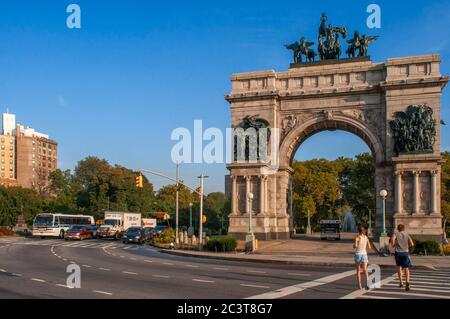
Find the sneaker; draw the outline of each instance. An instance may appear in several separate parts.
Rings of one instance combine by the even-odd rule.
[[[405,292],[406,290],[407,292],[410,291],[410,285],[411,284],[407,283],[406,284]]]

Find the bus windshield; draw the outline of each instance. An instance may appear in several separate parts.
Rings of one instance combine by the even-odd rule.
[[[37,215],[34,222],[35,226],[41,227],[44,226],[48,227],[49,226],[53,226],[53,216],[49,215]]]

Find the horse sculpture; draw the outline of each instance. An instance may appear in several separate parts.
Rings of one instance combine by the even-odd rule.
[[[285,45],[286,48],[293,51],[294,61],[294,63],[299,64],[297,63],[302,63],[302,55],[306,56],[305,57],[305,61],[312,62],[314,62],[317,55],[318,54],[314,51],[315,50],[308,48],[314,44],[315,43],[310,42],[306,42],[303,37],[300,41],[301,42],[297,42],[287,45]]]

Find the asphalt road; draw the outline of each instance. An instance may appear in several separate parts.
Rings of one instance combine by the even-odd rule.
[[[297,299],[318,298],[425,298],[450,297],[450,270],[440,270],[436,272],[420,271],[418,279],[418,290],[408,294],[398,289],[392,271],[382,271],[383,287],[369,292],[356,290],[354,273],[352,268],[302,266],[225,261],[175,256],[162,253],[150,246],[125,245],[120,242],[94,240],[80,241],[68,241],[53,239],[2,239],[0,243],[0,298],[121,298],[205,299],[278,298],[293,298]],[[68,274],[67,267],[72,264],[79,265],[81,272],[81,288],[68,288],[67,283]]]

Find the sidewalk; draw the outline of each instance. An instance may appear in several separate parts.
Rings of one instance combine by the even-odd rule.
[[[342,240],[334,242],[322,241],[317,235],[308,237],[300,236],[290,240],[278,241],[260,241],[260,248],[253,254],[247,254],[242,252],[232,253],[218,253],[201,251],[171,250],[161,250],[161,252],[176,255],[204,258],[251,262],[316,266],[339,267],[354,267],[353,252],[353,234],[343,234]],[[450,268],[450,256],[412,256],[411,258],[415,269],[435,270],[437,268]],[[376,264],[385,269],[390,268],[395,270],[395,262],[393,256],[387,257],[381,257],[374,251],[369,254],[369,258],[370,264]]]

